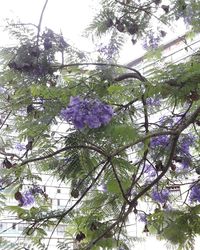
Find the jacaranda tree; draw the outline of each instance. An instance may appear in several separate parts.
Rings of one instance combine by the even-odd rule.
[[[0,94],[0,119],[1,191],[0,197],[2,206],[1,211],[7,210],[14,214],[23,222],[29,223],[23,235],[37,249],[48,249],[43,240],[47,229],[53,232],[60,223],[65,224],[65,235],[77,244],[77,249],[130,249],[133,245],[127,232],[126,224],[131,214],[137,214],[144,224],[144,231],[157,235],[159,239],[165,239],[181,249],[193,249],[195,237],[200,233],[200,187],[199,178],[200,170],[199,143],[200,107],[200,61],[198,53],[194,55],[188,60],[152,69],[150,76],[144,76],[133,68],[117,64],[117,59],[122,45],[125,39],[131,39],[134,44],[142,41],[145,48],[156,54],[159,43],[173,24],[182,20],[186,24],[189,35],[199,33],[200,7],[200,0],[175,0],[166,5],[159,0],[134,1],[130,0],[102,0],[101,7],[97,16],[86,32],[97,40],[106,35],[110,42],[105,46],[101,45],[93,57],[83,53],[66,42],[62,36],[49,29],[42,30],[42,18],[48,1],[46,1],[38,24],[30,24],[10,23],[6,28],[19,41],[16,47],[2,48],[1,53]],[[53,210],[47,194],[41,187],[40,173],[48,173],[70,187],[69,198],[71,205],[59,210]],[[182,199],[172,195],[172,187],[186,186]],[[16,206],[6,206],[8,194],[16,201]],[[58,249],[68,249],[68,240],[58,243]],[[0,243],[2,247],[13,248],[3,237]],[[25,249],[22,244],[15,244],[15,249]],[[152,210],[146,210],[146,204],[151,204]],[[56,125],[60,123],[60,130],[55,130]]]

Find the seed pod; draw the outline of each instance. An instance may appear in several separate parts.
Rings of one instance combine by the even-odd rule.
[[[76,240],[80,242],[81,241],[86,238],[85,234],[82,232],[78,233],[76,236]]]
[[[167,33],[164,31],[162,30],[160,31],[161,37],[165,37]]]
[[[128,23],[126,26],[128,32],[132,35],[138,32],[138,28],[139,29],[137,24],[135,23]]]
[[[171,164],[171,166],[170,166],[172,171],[175,171],[176,169],[176,165],[175,164]]]
[[[159,160],[156,162],[155,169],[156,167],[156,171],[162,171],[164,166],[163,165],[161,160]]]
[[[118,20],[117,19],[115,26],[119,32],[124,32],[125,28],[123,24],[124,23],[122,23]]]
[[[6,157],[3,162],[3,166],[7,168],[8,169],[12,168],[13,166],[13,164],[6,158],[8,157]]]
[[[169,6],[167,5],[162,5],[161,7],[165,12],[165,14],[168,14],[169,12]]]
[[[110,18],[108,18],[105,23],[106,27],[109,28],[113,26],[113,20]]]
[[[200,167],[196,168],[196,172],[199,176],[200,174]]]
[[[131,41],[134,46],[137,42],[137,40],[133,38],[132,37]]]
[[[27,106],[27,114],[28,114],[34,111],[35,109],[33,105],[31,104]]]
[[[77,189],[72,189],[71,194],[72,197],[74,198],[78,198],[79,196],[79,190]]]
[[[143,231],[143,233],[148,233],[149,231],[146,223]]]
[[[154,0],[154,2],[157,6],[158,5],[160,4],[162,0]]]
[[[15,199],[17,200],[21,200],[22,199],[22,195],[21,192],[17,191],[14,195]]]

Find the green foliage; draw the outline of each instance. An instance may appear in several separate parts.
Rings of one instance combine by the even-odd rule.
[[[146,43],[151,41],[152,50],[147,53],[145,58],[153,62],[162,56],[162,47],[155,49],[153,42],[166,32],[163,26],[170,24],[176,19],[182,18],[191,26],[190,34],[196,34],[199,28],[198,23],[200,10],[199,1],[193,1],[185,6],[185,1],[172,1],[170,6],[161,5],[158,1],[103,1],[100,12],[88,29],[93,38],[107,36],[108,44],[99,48],[96,62],[91,62],[90,57],[65,42],[63,37],[49,29],[42,30],[39,23],[36,33],[24,25],[12,25],[9,32],[19,39],[18,47],[2,49],[0,55],[1,64],[0,75],[0,148],[1,164],[0,195],[1,213],[7,212],[17,218],[19,223],[27,223],[23,233],[25,243],[13,244],[1,237],[0,249],[46,249],[57,230],[62,227],[64,240],[57,242],[57,249],[71,249],[72,245],[81,250],[120,249],[131,249],[133,241],[128,232],[128,224],[132,214],[136,214],[131,224],[141,223],[136,220],[142,215],[146,216],[143,232],[154,234],[176,246],[180,250],[193,249],[194,239],[200,232],[200,212],[198,188],[199,182],[199,167],[200,83],[200,62],[198,53],[180,63],[170,63],[148,68],[148,75],[143,76],[137,70],[117,64],[117,58],[127,37],[131,37],[133,43],[141,39]],[[59,208],[54,206],[54,199],[61,201],[53,192],[43,189],[44,181],[44,174],[48,174],[53,184],[66,187],[64,195],[65,201]],[[103,106],[99,114],[98,106],[94,111],[95,101]],[[12,199],[15,204],[7,205],[8,199]],[[86,104],[78,103],[77,99],[84,100]],[[160,21],[155,23],[154,18]]]

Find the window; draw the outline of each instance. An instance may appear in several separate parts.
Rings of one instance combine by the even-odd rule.
[[[12,229],[15,230],[16,230],[16,223],[13,223],[12,225]]]
[[[58,198],[57,202],[57,206],[60,206],[60,200]]]
[[[59,225],[57,229],[57,233],[59,234],[63,234],[65,231],[65,226]]]
[[[61,193],[61,189],[57,189],[57,193]]]

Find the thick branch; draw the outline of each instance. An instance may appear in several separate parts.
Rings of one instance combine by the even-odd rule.
[[[60,69],[64,68],[78,66],[105,66],[112,67],[123,68],[127,70],[129,70],[135,72],[135,73],[134,77],[140,80],[141,81],[145,81],[146,79],[141,75],[139,71],[130,67],[118,64],[106,63],[99,63],[96,62],[92,63],[75,63],[63,65],[61,65],[57,67],[56,66],[54,67]]]
[[[115,78],[114,77],[114,81],[120,81],[131,78],[140,80],[141,81],[145,81],[145,79],[140,73],[138,76],[138,73],[128,73],[121,75]]]

